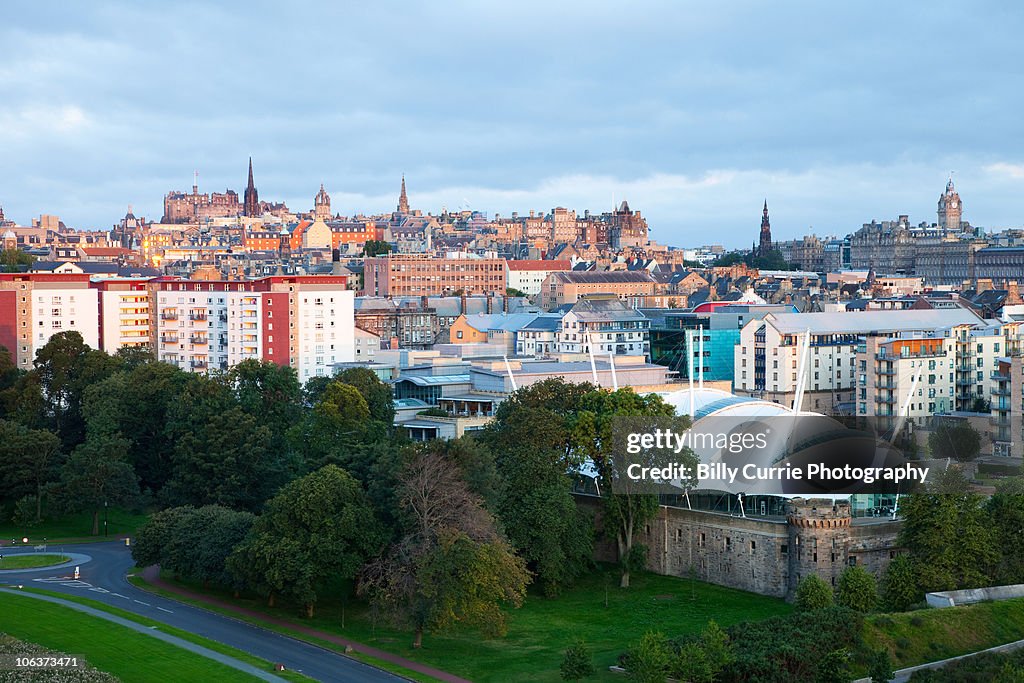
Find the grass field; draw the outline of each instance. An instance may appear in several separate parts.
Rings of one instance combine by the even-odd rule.
[[[978,651],[1024,638],[1024,598],[1005,601],[982,603],[974,605],[870,616],[866,619],[865,640],[872,649],[883,647],[889,650],[895,662],[894,668],[902,668]]]
[[[314,620],[299,619],[297,608],[268,609],[258,600],[236,600],[237,604],[361,642],[459,675],[481,683],[504,681],[559,681],[558,669],[565,647],[581,637],[591,649],[599,674],[594,680],[621,681],[621,677],[606,672],[626,647],[652,628],[671,636],[700,631],[710,618],[725,626],[741,621],[756,620],[789,612],[791,607],[780,600],[690,580],[647,574],[636,575],[630,590],[618,590],[615,571],[608,569],[589,577],[555,600],[531,593],[522,608],[510,611],[506,638],[487,639],[474,632],[426,635],[422,650],[412,649],[410,632],[394,630],[375,620],[363,602],[353,602],[345,606],[345,627],[341,626],[342,606],[338,601],[321,603]],[[194,585],[186,586],[192,590],[200,590]]]
[[[150,683],[154,681],[189,681],[219,683],[250,682],[258,679],[242,672],[143,634],[58,605],[16,595],[0,594],[0,632],[66,654],[83,656],[93,667],[116,675],[125,683]]]
[[[0,570],[26,569],[44,567],[63,563],[69,560],[67,556],[55,554],[41,554],[37,555],[5,555],[0,561]]]
[[[167,625],[128,611],[120,609],[92,599],[36,588],[22,588],[26,592],[47,595],[94,608],[169,634],[247,663],[270,672],[274,671],[274,665],[270,662],[237,649]],[[297,683],[309,683],[312,679],[298,672],[287,670],[283,672],[273,672],[278,676]]]
[[[74,540],[87,541],[104,540],[103,529],[104,513],[101,509],[99,536],[92,536],[92,513],[78,513],[55,519],[46,519],[36,526],[29,528],[14,524],[9,520],[4,520],[0,525],[0,539],[7,545],[16,540],[16,545],[22,545],[22,538],[29,537],[29,545],[37,545],[42,543],[44,539],[51,544],[56,542]],[[120,509],[110,508],[107,512],[107,538],[111,539],[123,535],[133,535],[138,527],[147,520],[147,515],[133,513]]]

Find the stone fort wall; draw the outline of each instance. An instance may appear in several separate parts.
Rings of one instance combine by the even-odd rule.
[[[708,582],[766,595],[791,599],[801,578],[814,572],[831,585],[835,585],[844,569],[852,565],[862,566],[879,577],[899,551],[896,543],[900,522],[882,522],[853,526],[848,502],[798,498],[788,502],[786,519],[746,518],[724,514],[662,506],[655,517],[637,531],[635,542],[644,544],[648,550],[648,569],[659,574],[686,577],[691,575]],[[600,534],[595,549],[595,560],[616,562],[616,543]],[[600,499],[593,496],[577,496],[578,504],[597,513],[600,530]]]

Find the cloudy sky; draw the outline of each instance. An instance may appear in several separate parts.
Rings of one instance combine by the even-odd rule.
[[[143,3],[125,2],[40,3],[7,0],[0,11],[0,202],[9,218],[25,223],[40,213],[55,213],[77,227],[110,227],[133,203],[136,215],[158,218],[167,189],[187,189],[197,168],[201,190],[243,189],[248,156],[252,154],[260,197],[308,210],[322,181],[340,213],[391,211],[405,172],[412,206],[428,211],[467,206],[490,214],[564,207],[603,210],[624,198],[648,216],[656,240],[686,246],[715,242],[739,247],[756,238],[762,200],[768,199],[775,237],[848,233],[866,221],[909,213],[913,221],[934,221],[937,199],[952,169],[970,222],[992,228],[1024,225],[1024,137],[1021,124],[1024,101],[1024,4],[1003,2],[659,2],[603,3],[566,1],[376,3],[334,2]]]

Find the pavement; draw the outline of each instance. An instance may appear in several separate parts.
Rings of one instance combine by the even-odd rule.
[[[134,565],[129,549],[122,540],[113,542],[66,545],[50,544],[46,551],[73,556],[78,564],[67,563],[58,568],[0,571],[0,585],[11,587],[22,585],[91,599],[212,640],[299,672],[316,680],[328,683],[395,683],[406,679],[333,651],[271,631],[237,619],[161,597],[135,587],[127,581],[126,575]],[[5,546],[3,555],[34,554],[28,546],[24,551]],[[72,578],[75,565],[79,568],[79,579]],[[157,633],[145,628],[150,635]]]

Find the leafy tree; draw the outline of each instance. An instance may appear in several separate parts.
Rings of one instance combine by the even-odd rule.
[[[928,445],[933,457],[939,459],[951,458],[963,462],[970,461],[976,458],[980,452],[981,442],[981,437],[977,430],[965,421],[959,420],[952,422],[944,419],[928,437]]]
[[[957,468],[950,467],[927,489],[904,498],[900,508],[904,521],[899,538],[900,545],[909,550],[918,574],[918,586],[926,592],[987,585],[997,554],[993,541],[992,525],[986,513],[982,497],[970,491],[964,478]]]
[[[714,679],[714,673],[705,651],[699,642],[690,642],[681,645],[671,666],[673,678],[691,683],[711,683]]]
[[[591,653],[584,641],[578,640],[566,649],[560,668],[560,675],[562,680],[571,681],[577,681],[594,675],[595,671]]]
[[[234,391],[239,407],[248,414],[258,419],[261,424],[269,428],[271,433],[271,447],[275,453],[283,454],[290,449],[286,437],[287,431],[299,421],[302,411],[302,391],[295,368],[282,366],[272,362],[247,359],[231,368],[228,373],[227,382]]]
[[[506,289],[505,295],[510,297],[527,298],[528,296],[527,294],[518,289],[510,287]]]
[[[745,262],[745,256],[740,252],[730,252],[719,257],[712,263],[712,267],[727,267],[743,263]]]
[[[988,516],[993,526],[994,544],[999,550],[994,575],[995,581],[1000,584],[1015,584],[1024,583],[1024,477],[1015,477],[1001,481],[997,484],[995,493],[986,504]]]
[[[923,599],[924,592],[918,588],[917,574],[914,564],[909,556],[901,554],[892,560],[883,576],[881,584],[881,602],[886,611],[903,611]]]
[[[331,580],[353,579],[367,560],[379,551],[384,535],[360,484],[340,467],[328,465],[288,484],[270,501],[248,535],[231,556],[228,567],[236,577],[273,599],[276,595],[287,596],[303,606],[306,616],[312,619],[316,603]]]
[[[380,240],[367,240],[364,244],[363,255],[367,257],[373,257],[387,254],[392,251],[392,247],[388,242]]]
[[[115,352],[114,357],[123,369],[128,371],[132,371],[143,365],[156,363],[155,354],[151,346],[147,345],[141,346],[125,346],[120,348]]]
[[[215,504],[252,511],[257,510],[287,479],[289,473],[282,468],[273,451],[271,430],[255,417],[236,407],[210,418],[209,422],[196,432],[182,436],[173,455],[173,474],[166,496],[170,500],[198,505]]]
[[[165,509],[155,512],[137,531],[131,547],[131,555],[137,566],[145,567],[166,562],[166,550],[178,528],[187,524],[192,518],[195,508],[191,506],[182,506]]]
[[[645,555],[643,549],[634,545],[635,533],[658,512],[659,505],[658,496],[645,491],[644,485],[624,476],[617,476],[612,460],[625,454],[613,452],[615,447],[613,429],[614,419],[625,417],[650,417],[665,420],[674,419],[674,409],[655,394],[640,396],[629,388],[613,392],[598,390],[589,392],[582,400],[582,409],[575,418],[573,428],[574,441],[580,453],[590,458],[597,466],[604,495],[604,509],[603,522],[606,533],[615,539],[621,571],[620,587],[628,589],[631,572],[641,568]],[[694,468],[697,459],[687,450],[675,456],[676,461]],[[676,417],[673,427],[680,434],[689,427],[689,419]]]
[[[370,420],[370,412],[366,401],[356,388],[334,380],[325,389],[321,398],[300,423],[288,432],[295,449],[303,453],[308,467],[317,468],[327,464],[337,464],[347,468],[350,463],[353,448],[364,442]]]
[[[14,389],[23,373],[18,367],[9,350],[0,344],[0,419],[3,419],[7,414],[9,405],[14,399]]]
[[[76,330],[55,334],[37,353],[31,373],[37,377],[42,401],[42,419],[61,439],[65,449],[70,449],[83,442],[85,435],[85,424],[82,414],[83,394],[89,385],[106,377],[118,368],[118,362],[104,352],[91,349]]]
[[[356,388],[366,401],[371,419],[381,422],[389,430],[395,417],[393,392],[390,386],[382,382],[374,372],[366,368],[356,367],[346,369],[336,375],[335,380]]]
[[[0,269],[6,273],[12,273],[23,272],[35,262],[35,257],[20,249],[15,248],[0,250]]]
[[[0,419],[0,489],[6,499],[16,499],[31,496],[34,503],[34,523],[42,519],[42,503],[47,485],[59,479],[61,465],[65,459],[60,450],[60,441],[54,433],[46,430],[32,430],[10,421]]]
[[[92,535],[98,535],[100,510],[109,505],[122,506],[131,504],[139,494],[137,478],[131,466],[123,457],[128,445],[123,438],[111,436],[100,436],[86,441],[73,452],[63,469],[61,480],[58,485],[58,500],[62,508],[70,512],[91,511],[93,516]]]
[[[664,683],[672,665],[673,655],[669,644],[663,633],[649,631],[633,646],[626,653],[626,668],[631,679],[644,683]]]
[[[823,609],[832,606],[834,601],[832,588],[816,574],[809,574],[802,579],[797,586],[795,604],[797,611],[809,611]]]
[[[815,679],[816,683],[849,683],[853,677],[850,668],[850,662],[851,654],[847,649],[830,650],[824,657],[819,666],[817,675]]]
[[[847,607],[856,611],[866,613],[874,610],[878,602],[878,593],[875,578],[872,574],[859,565],[845,568],[839,579],[837,587],[836,603],[842,606]]]
[[[869,663],[868,674],[871,679],[871,683],[889,683],[895,675],[893,669],[892,660],[888,650],[882,648],[873,652],[870,658]]]
[[[734,659],[729,635],[712,619],[706,626],[701,635],[701,644],[712,673],[712,679],[716,678]]]
[[[177,518],[164,553],[163,566],[179,574],[201,582],[207,587],[212,583],[227,586],[233,584],[233,577],[227,568],[227,559],[235,547],[245,540],[256,518],[252,513],[233,510],[218,505],[210,505],[190,510],[190,514],[183,515]]]
[[[402,536],[388,551],[369,566],[359,590],[376,606],[383,609],[394,622],[412,627],[415,634],[413,647],[421,647],[424,633],[447,629],[457,624],[476,627],[488,635],[502,635],[505,631],[505,618],[501,604],[521,605],[529,575],[524,563],[498,533],[493,519],[483,506],[481,498],[469,489],[460,465],[433,449],[417,449],[399,476],[398,494],[404,522]]]

